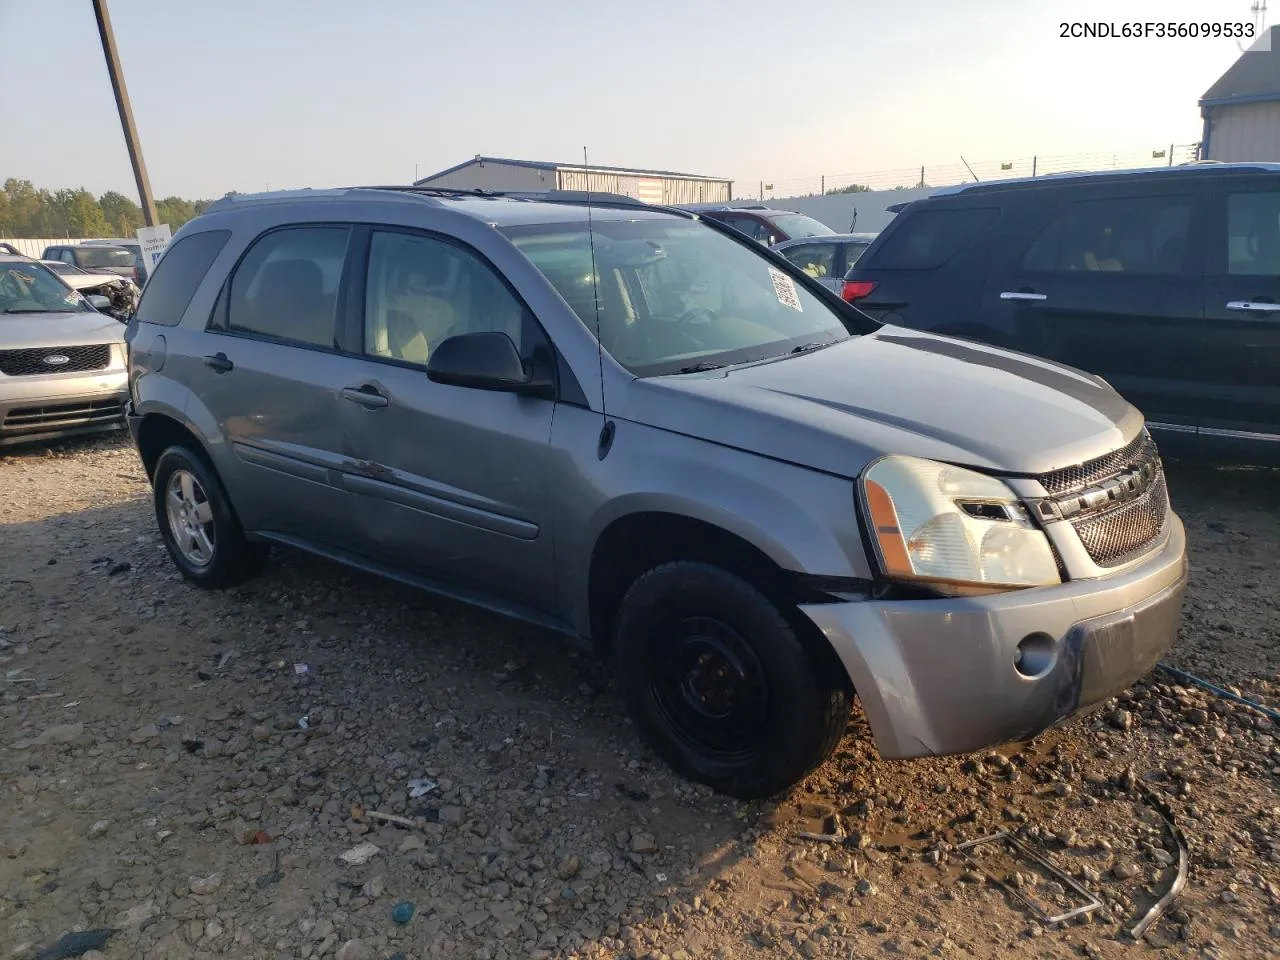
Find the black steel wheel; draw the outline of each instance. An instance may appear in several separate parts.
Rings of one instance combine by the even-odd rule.
[[[621,684],[632,718],[651,746],[681,773],[731,795],[747,799],[771,796],[786,790],[830,756],[846,726],[850,706],[845,684],[820,676],[808,652],[781,611],[745,580],[717,567],[696,561],[660,565],[639,578],[626,594],[618,614],[615,650]]]

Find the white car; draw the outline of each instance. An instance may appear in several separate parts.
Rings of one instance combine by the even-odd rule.
[[[41,264],[57,275],[65,284],[87,297],[98,293],[111,301],[111,306],[102,308],[104,312],[125,321],[136,306],[141,293],[138,286],[127,278],[112,274],[93,273],[75,265],[56,260],[40,260]]]

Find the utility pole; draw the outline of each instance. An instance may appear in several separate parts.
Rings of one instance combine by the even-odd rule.
[[[141,203],[146,226],[157,226],[157,215],[148,176],[143,158],[119,60],[114,37],[105,0],[93,0],[93,5],[109,74],[119,113]]]

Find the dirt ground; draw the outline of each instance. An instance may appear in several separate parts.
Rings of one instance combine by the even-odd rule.
[[[282,550],[259,580],[229,593],[205,593],[182,582],[161,546],[140,464],[122,436],[0,455],[0,957],[186,958],[655,957],[997,957],[1280,956],[1280,740],[1268,718],[1157,674],[1093,716],[1022,747],[976,757],[895,763],[878,760],[859,716],[835,758],[790,797],[766,804],[729,801],[671,775],[636,739],[607,668],[533,629]],[[1274,707],[1280,705],[1280,473],[1169,465],[1171,494],[1190,531],[1193,574],[1173,663]],[[1009,828],[1104,902],[1091,916],[1049,928],[981,874],[954,845]],[[1141,944],[1124,934],[1172,881],[1178,851],[1145,794],[1165,797],[1190,846],[1190,881],[1182,898]],[[986,845],[973,854],[1049,910],[1084,902],[1057,878]]]

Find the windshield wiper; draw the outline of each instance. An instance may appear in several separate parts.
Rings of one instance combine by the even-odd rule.
[[[726,365],[707,361],[703,361],[698,363],[678,369],[677,374],[683,374],[712,371],[712,370],[721,369]]]
[[[59,312],[43,308],[6,308],[3,312],[6,314],[24,314],[52,312]]]
[[[809,352],[829,345],[837,341],[830,341],[814,342],[800,345],[793,348],[789,351],[792,354],[797,354]]]

